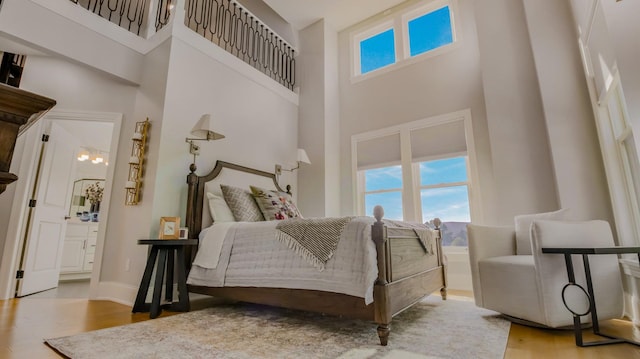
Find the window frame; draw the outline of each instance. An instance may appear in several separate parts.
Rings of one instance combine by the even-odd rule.
[[[366,176],[365,172],[368,170],[387,168],[397,166],[401,166],[401,170],[402,172],[402,167],[400,162],[395,162],[391,163],[384,163],[373,166],[367,166],[358,170],[357,171],[358,181],[358,185],[357,189],[358,193],[358,198],[362,198],[357,209],[357,213],[362,213],[362,215],[366,215],[366,195],[371,194],[387,193],[396,192],[400,193],[401,199],[404,195],[404,181],[402,181],[402,186],[398,188],[381,189],[372,191],[366,191]],[[405,205],[403,200],[402,207],[406,206]],[[404,209],[403,212],[403,218],[404,216]]]
[[[403,13],[401,17],[403,42],[403,59],[412,59],[424,57],[432,57],[440,55],[442,53],[448,52],[449,47],[450,47],[457,43],[457,35],[458,33],[456,24],[457,20],[454,9],[454,1],[448,0],[437,0],[416,8],[413,10]],[[443,8],[444,7],[449,7],[451,29],[452,35],[452,42],[450,43],[422,53],[412,56],[411,55],[409,31],[409,22],[422,16]]]
[[[352,36],[352,75],[357,72],[358,76],[366,76],[370,74],[385,69],[398,63],[398,50],[397,31],[392,20],[388,20],[383,22],[364,31]],[[394,62],[363,74],[361,70],[361,57],[360,46],[361,42],[390,30],[393,30],[394,38]]]
[[[416,216],[422,221],[423,217],[422,208],[422,200],[421,191],[427,189],[433,189],[453,187],[466,186],[467,188],[467,193],[469,193],[471,185],[470,182],[470,174],[469,157],[467,152],[455,152],[448,154],[439,156],[435,156],[427,158],[421,158],[413,161],[412,168],[417,192],[416,195],[419,200],[416,209]],[[426,162],[428,162],[456,158],[464,157],[467,176],[467,181],[452,182],[448,182],[431,185],[421,185],[420,164]],[[471,211],[471,200],[469,197],[469,201],[470,213]]]
[[[471,121],[471,111],[468,109],[451,113],[415,121],[382,129],[354,135],[351,137],[353,193],[353,205],[356,215],[365,215],[364,206],[364,182],[361,178],[365,169],[385,167],[399,164],[397,162],[377,164],[373,166],[358,168],[357,157],[357,142],[365,141],[394,134],[400,133],[401,161],[403,176],[403,189],[402,193],[403,205],[403,217],[405,221],[422,221],[421,204],[419,200],[420,192],[420,183],[415,181],[419,178],[413,166],[415,162],[450,157],[454,154],[458,157],[463,153],[454,152],[439,156],[411,159],[410,131],[456,121],[463,121],[467,148],[465,153],[467,165],[467,185],[469,200],[470,217],[473,222],[483,223],[482,202],[481,193],[474,188],[479,184],[478,171],[478,162],[473,137],[473,130]],[[446,217],[441,220],[447,221]]]
[[[416,1],[412,4],[390,13],[379,20],[368,26],[364,25],[350,34],[351,52],[351,82],[355,83],[390,72],[409,65],[448,53],[460,46],[462,40],[460,23],[458,13],[457,0],[434,0],[425,4],[421,1]],[[410,56],[408,22],[416,18],[445,6],[449,6],[453,42],[414,56]],[[385,31],[390,28],[394,28],[395,44],[395,62],[363,74],[360,68],[360,41]]]

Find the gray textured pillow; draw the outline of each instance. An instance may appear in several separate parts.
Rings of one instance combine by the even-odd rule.
[[[264,221],[264,218],[251,192],[240,188],[224,185],[220,185],[224,199],[230,208],[236,221],[251,222]]]

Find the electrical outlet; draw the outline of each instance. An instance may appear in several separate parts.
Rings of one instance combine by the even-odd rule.
[[[125,270],[127,273],[130,269],[130,258],[127,258],[125,262]]]

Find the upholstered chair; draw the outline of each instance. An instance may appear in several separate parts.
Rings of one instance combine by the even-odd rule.
[[[526,219],[529,224],[528,236],[530,253],[517,253],[516,236],[516,227],[501,227],[468,225],[469,250],[475,302],[477,306],[496,311],[519,323],[530,325],[556,328],[573,326],[573,319],[571,312],[565,308],[562,297],[562,289],[568,282],[567,273],[563,254],[542,254],[541,247],[608,247],[615,246],[609,224],[603,221],[570,222],[540,219],[549,217],[533,215]],[[623,309],[623,297],[621,275],[616,255],[599,255],[590,257],[591,271],[599,320],[621,317]],[[588,308],[588,298],[584,295],[566,295],[567,304],[572,308]],[[586,288],[583,264],[579,257],[574,257],[573,264],[577,283]],[[582,323],[591,322],[591,316],[582,316]],[[521,239],[518,243],[521,247],[525,242]]]

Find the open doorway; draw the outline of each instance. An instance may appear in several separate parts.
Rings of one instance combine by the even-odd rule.
[[[26,142],[20,163],[19,173],[25,180],[20,188],[17,187],[11,215],[14,228],[9,228],[0,277],[1,288],[6,289],[5,297],[20,297],[33,294],[59,296],[59,282],[64,288],[62,296],[68,298],[70,286],[74,297],[89,297],[91,288],[97,288],[102,251],[112,185],[121,114],[62,111],[52,111],[40,120],[37,128],[29,129],[25,135]],[[26,198],[31,205],[23,205],[21,198]],[[4,265],[6,260],[12,263],[11,267]],[[42,144],[35,140],[42,137]]]
[[[104,214],[109,208],[101,208],[106,182],[111,150],[111,141],[113,133],[113,123],[97,121],[57,120],[56,122],[70,134],[76,141],[75,172],[70,176],[73,180],[72,184],[67,183],[67,189],[71,184],[71,193],[65,213],[66,225],[60,263],[60,273],[57,287],[42,292],[36,295],[53,297],[74,298],[80,297],[87,298],[89,293],[89,284],[95,258],[95,251],[97,244],[97,236],[102,223],[100,213]]]

